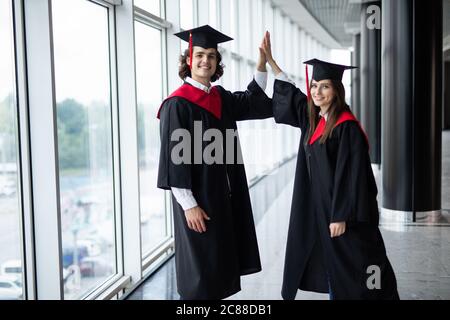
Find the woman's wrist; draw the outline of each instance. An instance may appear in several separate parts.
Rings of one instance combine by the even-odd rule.
[[[283,71],[279,68],[279,67],[275,61],[276,60],[271,59],[270,61],[269,59],[269,63],[275,76],[276,76],[280,73]]]

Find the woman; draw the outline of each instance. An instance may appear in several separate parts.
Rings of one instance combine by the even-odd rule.
[[[371,166],[368,150],[368,141],[362,129],[345,102],[345,91],[342,82],[343,70],[353,68],[332,64],[315,59],[305,62],[314,66],[310,87],[310,99],[290,82],[272,57],[270,36],[267,31],[262,46],[267,60],[276,76],[273,98],[274,117],[277,123],[287,124],[300,128],[302,133],[298,155],[285,262],[282,295],[284,299],[294,299],[298,289],[324,293],[330,293],[330,299],[399,299],[395,275],[387,257],[382,237],[378,227],[379,215],[376,197],[377,189]]]

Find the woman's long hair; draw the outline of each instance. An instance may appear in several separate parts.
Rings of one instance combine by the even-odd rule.
[[[327,113],[328,113],[325,129],[323,134],[319,140],[319,143],[323,144],[332,134],[336,123],[340,116],[342,112],[347,111],[351,113],[349,106],[345,103],[345,89],[341,81],[331,80],[332,85],[335,95]],[[312,97],[308,102],[309,123],[310,125],[309,130],[307,136],[306,143],[308,143],[314,133],[319,121],[320,115],[319,117],[320,108],[314,104]],[[312,81],[311,79],[310,88],[312,85]]]

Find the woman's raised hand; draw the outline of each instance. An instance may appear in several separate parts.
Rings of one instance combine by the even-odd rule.
[[[270,33],[266,30],[260,49],[264,52],[265,56],[275,75],[277,75],[283,71],[279,68],[272,55],[271,46]]]

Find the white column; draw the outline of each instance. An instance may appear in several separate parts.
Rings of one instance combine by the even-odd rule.
[[[131,276],[133,284],[137,282],[142,278],[141,251],[141,239],[139,195],[138,151],[137,140],[137,117],[135,68],[134,23],[134,14],[132,0],[123,0],[123,4],[116,9],[117,51],[117,78],[119,79],[118,88],[118,115],[120,120],[119,133],[119,145],[121,157],[120,166],[121,177],[122,225],[124,268],[124,274]]]
[[[55,79],[53,59],[53,47],[51,17],[51,1],[47,0],[24,1],[26,35],[29,112],[32,179],[34,223],[34,228],[37,299],[58,300],[63,299],[61,248],[61,237],[58,174],[57,135],[55,85]]]

